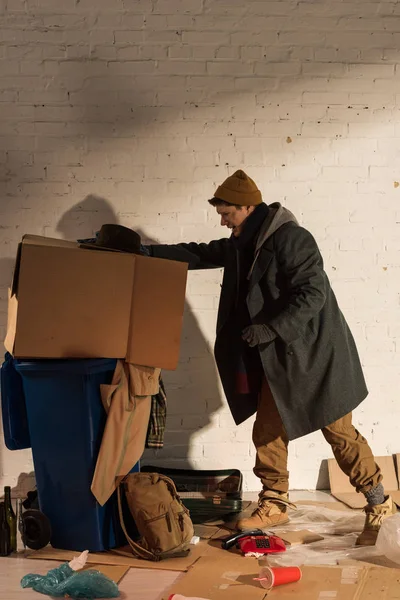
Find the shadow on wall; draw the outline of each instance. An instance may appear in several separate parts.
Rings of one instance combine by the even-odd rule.
[[[181,359],[176,371],[163,371],[162,376],[165,384],[167,396],[167,423],[163,450],[157,451],[146,451],[142,463],[179,468],[197,468],[197,461],[203,457],[203,445],[195,441],[195,435],[210,428],[213,423],[213,417],[223,405],[218,385],[218,375],[215,365],[212,351],[201,330],[197,320],[188,302],[186,302],[184,315],[181,348]]]
[[[212,424],[212,416],[223,406],[218,387],[218,377],[211,349],[203,334],[188,302],[185,302],[181,352],[181,361],[176,371],[163,371],[163,377],[166,388],[168,403],[168,418],[164,449],[157,452],[147,451],[143,462],[186,468],[191,466],[191,459],[202,458],[202,446],[193,444],[193,435]],[[118,217],[110,202],[103,198],[90,195],[67,211],[58,222],[57,229],[64,239],[74,240],[93,236],[103,223],[118,223]],[[31,475],[20,473],[17,485],[13,491],[19,498],[32,488]],[[11,259],[4,259],[0,264],[0,280],[6,287],[11,279],[13,264]],[[141,230],[136,228],[144,244],[156,243],[147,237]]]
[[[13,498],[20,498],[25,499],[30,491],[34,491],[36,488],[35,474],[33,471],[29,473],[24,472],[19,474],[17,482],[12,488],[11,492]]]
[[[168,404],[168,417],[164,449],[157,452],[147,451],[143,462],[183,467],[191,467],[191,459],[202,458],[202,445],[194,446],[193,435],[212,424],[212,416],[223,406],[218,386],[218,377],[212,351],[202,332],[195,316],[187,300],[184,315],[181,351],[181,361],[176,371],[163,371],[163,378],[166,388]],[[65,239],[73,240],[92,236],[105,223],[118,223],[118,218],[110,202],[97,196],[89,196],[65,213],[57,225],[57,229]],[[148,237],[141,229],[131,225],[140,235],[144,244],[157,243]]]
[[[85,199],[71,207],[61,218],[57,224],[56,231],[60,234],[67,240],[75,240],[93,237],[103,224],[118,224],[119,222],[117,215],[110,202],[103,198],[95,195],[88,195]]]
[[[213,417],[223,406],[218,383],[218,375],[213,356],[213,351],[203,334],[189,303],[186,300],[185,305],[181,343],[180,362],[176,371],[163,371],[162,375],[166,388],[168,413],[164,447],[162,451],[146,451],[142,463],[182,468],[189,468],[194,467],[193,461],[203,458],[203,448],[201,444],[195,444],[194,435],[210,427],[213,421]],[[141,236],[143,244],[152,244],[157,243],[152,239],[147,237],[143,230],[135,229]]]

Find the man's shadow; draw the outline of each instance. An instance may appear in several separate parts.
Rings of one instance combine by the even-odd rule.
[[[201,443],[195,443],[194,436],[212,425],[212,416],[223,406],[218,385],[218,377],[211,347],[205,338],[189,303],[185,300],[185,306],[181,342],[180,363],[175,371],[163,371],[162,375],[165,385],[167,397],[168,416],[163,449],[159,451],[147,450],[143,458],[143,463],[186,468],[197,467],[203,456],[203,447]],[[106,223],[119,223],[119,217],[108,200],[95,196],[88,196],[65,213],[57,225],[57,230],[65,239],[72,240],[90,238]],[[157,242],[150,238],[134,223],[127,223],[124,218],[124,225],[131,227],[141,235],[142,243],[149,245]]]
[[[211,346],[204,336],[187,299],[185,305],[181,343],[180,361],[176,371],[163,371],[162,376],[165,384],[167,396],[167,423],[163,449],[159,451],[146,451],[142,463],[180,468],[200,468],[203,457],[203,446],[201,442],[194,439],[196,434],[205,433],[213,424],[213,418],[223,405],[218,384],[218,376]],[[136,228],[142,239],[142,243],[146,245],[156,244],[155,240],[148,237],[140,228]]]
[[[119,224],[119,219],[110,202],[103,198],[95,195],[89,195],[65,212],[59,221],[56,227],[56,231],[65,239],[71,241],[93,237],[103,224]]]

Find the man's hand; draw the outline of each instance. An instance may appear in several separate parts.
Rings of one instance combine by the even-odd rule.
[[[254,347],[260,344],[268,343],[273,341],[278,335],[270,328],[266,325],[260,324],[258,325],[252,325],[244,329],[242,333],[242,339],[247,342],[250,347]]]

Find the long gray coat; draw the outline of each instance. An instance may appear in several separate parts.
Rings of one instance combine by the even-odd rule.
[[[264,371],[289,438],[293,440],[330,424],[355,409],[367,396],[367,390],[357,350],[350,330],[339,308],[323,266],[323,260],[313,236],[298,224],[293,215],[279,204],[269,205],[269,212],[258,237],[253,265],[248,276],[249,284],[247,303],[252,322],[269,324],[279,336],[271,343],[258,346]],[[241,423],[255,413],[257,406],[257,395],[240,396],[235,392],[228,318],[237,287],[237,255],[231,239],[226,238],[205,244],[194,243],[152,247],[153,256],[186,261],[192,269],[224,267],[224,274],[218,315],[215,357],[226,396],[236,423]]]

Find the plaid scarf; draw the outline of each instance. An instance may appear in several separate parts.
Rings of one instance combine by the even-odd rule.
[[[165,387],[160,376],[160,386],[159,393],[153,396],[152,397],[152,404],[146,443],[146,448],[157,449],[163,448],[165,427],[166,427],[166,417],[167,411]]]

